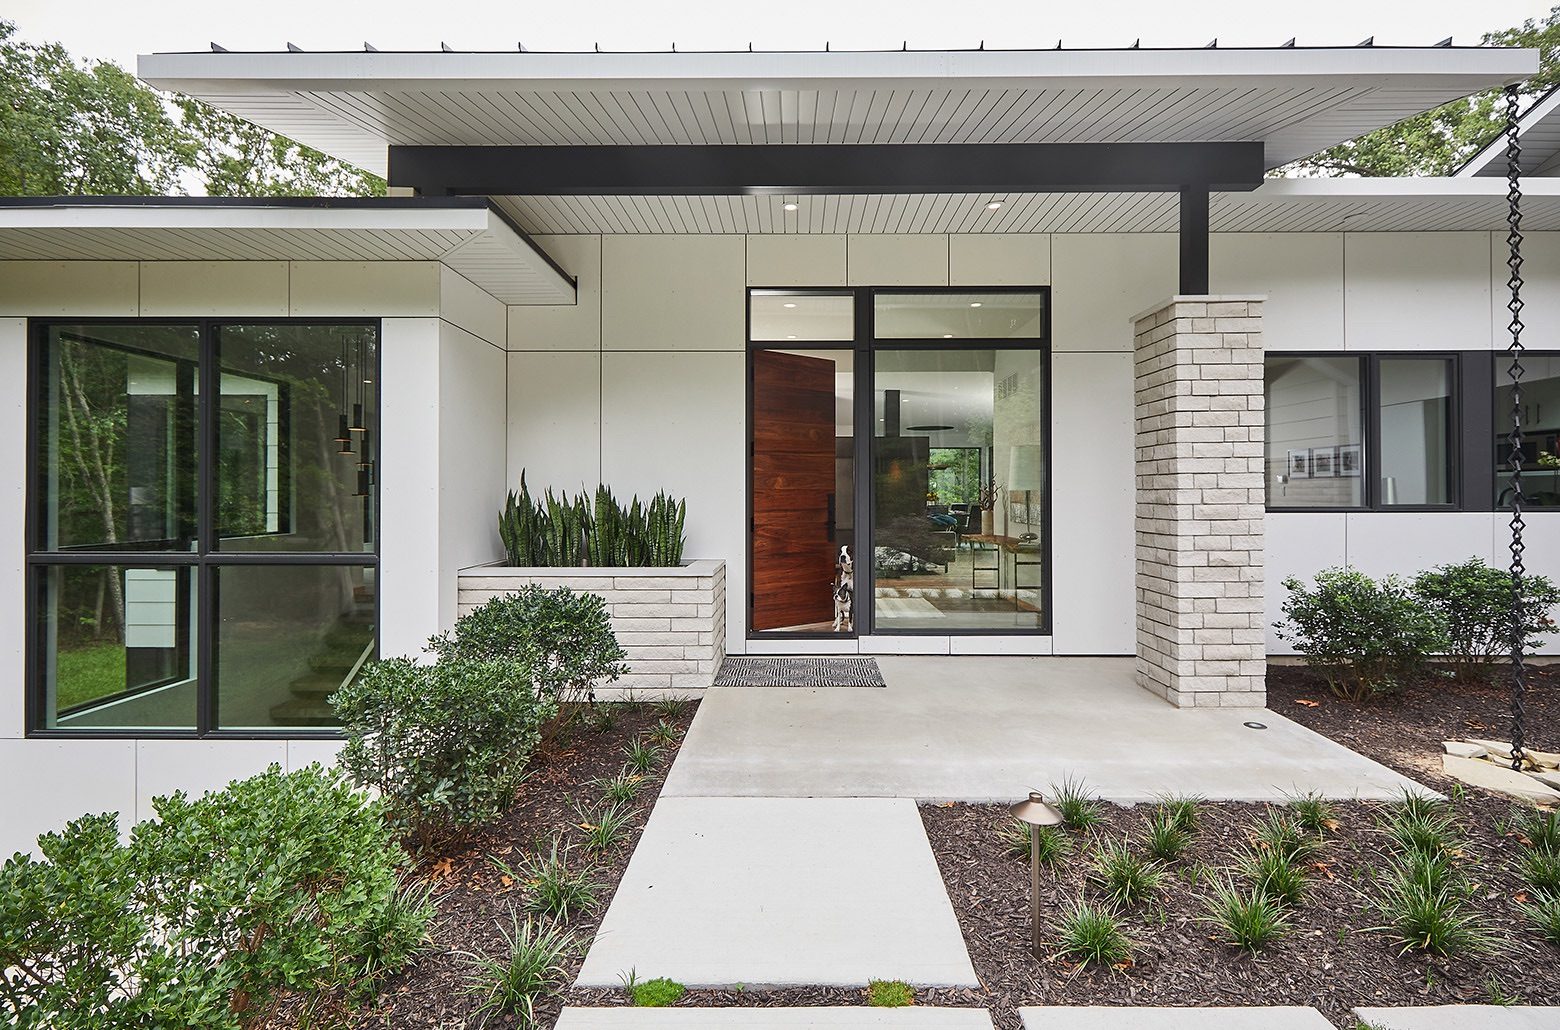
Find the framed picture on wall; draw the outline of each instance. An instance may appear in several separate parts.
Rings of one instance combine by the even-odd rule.
[[[1287,453],[1287,475],[1290,480],[1310,478],[1310,457],[1311,453],[1309,449],[1290,449]]]
[[[1350,444],[1338,447],[1337,476],[1356,478],[1362,476],[1362,457],[1361,444]]]
[[[1313,478],[1335,478],[1338,474],[1338,447],[1311,448],[1311,474]]]

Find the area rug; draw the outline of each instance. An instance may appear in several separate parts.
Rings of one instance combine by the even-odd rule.
[[[875,597],[876,615],[881,618],[946,618],[945,613],[940,610],[931,602],[922,597],[914,596],[906,598]]]
[[[734,656],[724,658],[713,685],[717,687],[886,687],[876,661],[871,658],[843,657],[762,657]]]

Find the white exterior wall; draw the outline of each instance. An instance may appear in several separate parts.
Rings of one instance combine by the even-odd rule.
[[[383,654],[417,653],[427,636],[453,623],[458,569],[500,557],[493,524],[504,490],[505,306],[451,270],[433,262],[0,262],[0,466],[12,471],[0,484],[0,597],[7,598],[0,621],[0,680],[12,685],[0,702],[0,776],[15,786],[0,804],[0,855],[30,849],[36,836],[86,812],[118,811],[126,823],[151,816],[150,798],[177,789],[200,792],[258,772],[274,761],[289,769],[332,758],[338,745],[322,740],[23,740],[26,625],[23,619],[24,567],[27,317],[366,317],[383,319],[382,364],[380,648]]]

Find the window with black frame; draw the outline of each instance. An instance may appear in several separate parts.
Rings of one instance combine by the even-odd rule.
[[[354,675],[375,649],[377,323],[133,322],[35,323],[31,397],[30,579],[32,730],[86,733],[123,731],[198,734],[226,731],[283,733],[334,725],[328,695]]]
[[[1523,359],[1521,414],[1524,433],[1522,484],[1525,505],[1533,507],[1560,507],[1560,354],[1527,354]],[[1506,508],[1512,500],[1513,465],[1509,437],[1511,431],[1515,390],[1509,377],[1509,360],[1503,356],[1496,362],[1495,395],[1493,415],[1494,465],[1496,470],[1495,501],[1498,508]]]

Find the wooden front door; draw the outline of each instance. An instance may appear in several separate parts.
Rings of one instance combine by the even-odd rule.
[[[836,501],[835,361],[765,350],[753,353],[751,489],[752,501],[751,552],[752,629],[761,630],[818,625],[826,631],[833,620],[834,563],[840,542],[833,539]]]

